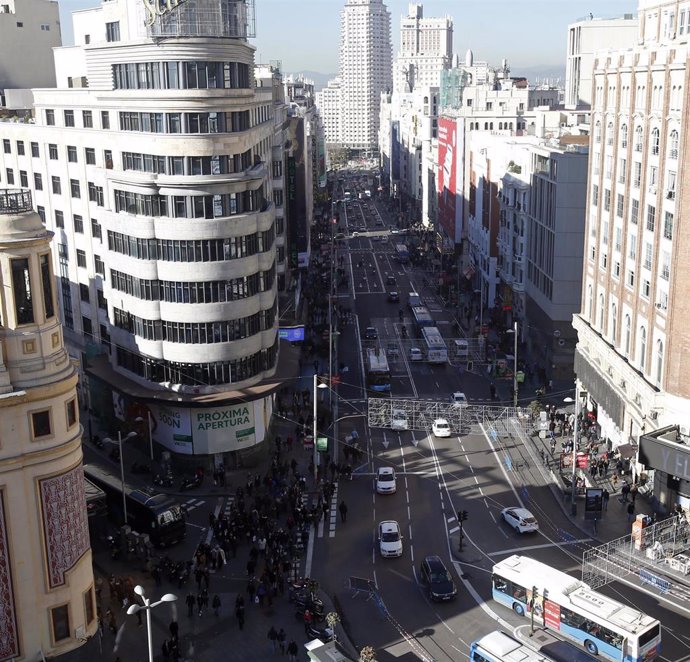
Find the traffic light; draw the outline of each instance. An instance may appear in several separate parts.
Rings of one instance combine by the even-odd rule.
[[[467,520],[468,518],[468,512],[465,510],[461,510],[463,511],[458,511],[457,515],[458,517],[458,521],[462,522]]]
[[[472,372],[473,370],[473,361],[467,361],[467,365],[466,369],[468,372]]]

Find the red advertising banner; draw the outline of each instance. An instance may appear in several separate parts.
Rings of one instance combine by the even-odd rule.
[[[438,121],[438,219],[446,234],[452,241],[456,242],[455,231],[456,203],[457,155],[457,126],[455,121],[441,116]]]
[[[548,600],[544,600],[544,621],[546,626],[556,630],[560,630],[560,607],[559,605]]]
[[[588,453],[584,452],[578,452],[576,456],[576,467],[579,468],[584,469],[588,468],[589,464],[589,457]]]

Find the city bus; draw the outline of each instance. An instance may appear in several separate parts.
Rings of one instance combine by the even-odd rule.
[[[430,363],[446,363],[448,359],[448,353],[446,344],[437,327],[424,327],[421,329],[423,341],[426,347],[427,361]]]
[[[661,653],[661,629],[659,621],[631,607],[627,606],[591,589],[588,585],[552,567],[525,556],[514,555],[493,566],[492,574],[492,598],[510,608],[519,616],[530,616],[532,601],[534,605],[534,621],[536,625],[558,631],[560,635],[581,645],[592,655],[597,655],[615,662],[650,662]]]
[[[390,392],[391,388],[391,376],[387,358],[383,350],[367,349],[367,388],[373,391],[382,392]]]
[[[423,328],[434,327],[435,323],[430,313],[426,307],[422,306],[413,306],[411,310],[417,330],[420,334]]]
[[[167,546],[183,540],[186,535],[186,524],[182,507],[171,497],[157,492],[150,488],[135,489],[125,484],[125,491],[127,507],[127,523],[136,532],[149,535],[151,542],[158,547]],[[123,522],[122,479],[102,467],[86,464],[84,468],[85,478],[99,488],[105,493],[107,509],[110,517],[119,523]]]
[[[494,631],[471,643],[469,658],[470,662],[595,662],[596,659],[570,643],[556,640],[540,647],[538,651],[501,631]]]
[[[404,263],[408,262],[409,258],[409,252],[407,246],[404,244],[395,244],[395,250],[396,256],[399,262]]]

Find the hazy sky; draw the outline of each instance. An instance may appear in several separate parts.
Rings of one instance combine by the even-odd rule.
[[[475,59],[497,64],[506,56],[512,68],[537,66],[546,67],[565,67],[566,32],[567,25],[593,12],[595,16],[608,18],[636,12],[638,0],[476,0],[428,0],[422,4],[427,17],[450,15],[454,20],[454,51],[463,57],[469,47],[473,50]],[[338,68],[339,20],[344,0],[255,0],[257,38],[251,41],[257,48],[256,62],[281,61],[283,72],[310,70],[333,74]],[[64,44],[72,44],[71,11],[98,5],[98,0],[60,0]],[[408,0],[384,0],[391,14],[394,55],[398,49],[400,16],[407,13]]]

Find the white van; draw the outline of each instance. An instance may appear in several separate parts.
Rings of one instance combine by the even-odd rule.
[[[414,292],[410,292],[408,295],[408,307],[412,308],[423,305],[420,297],[418,293]]]
[[[467,360],[469,357],[469,344],[467,340],[463,339],[455,339],[454,342],[455,354],[456,358],[463,360]]]

